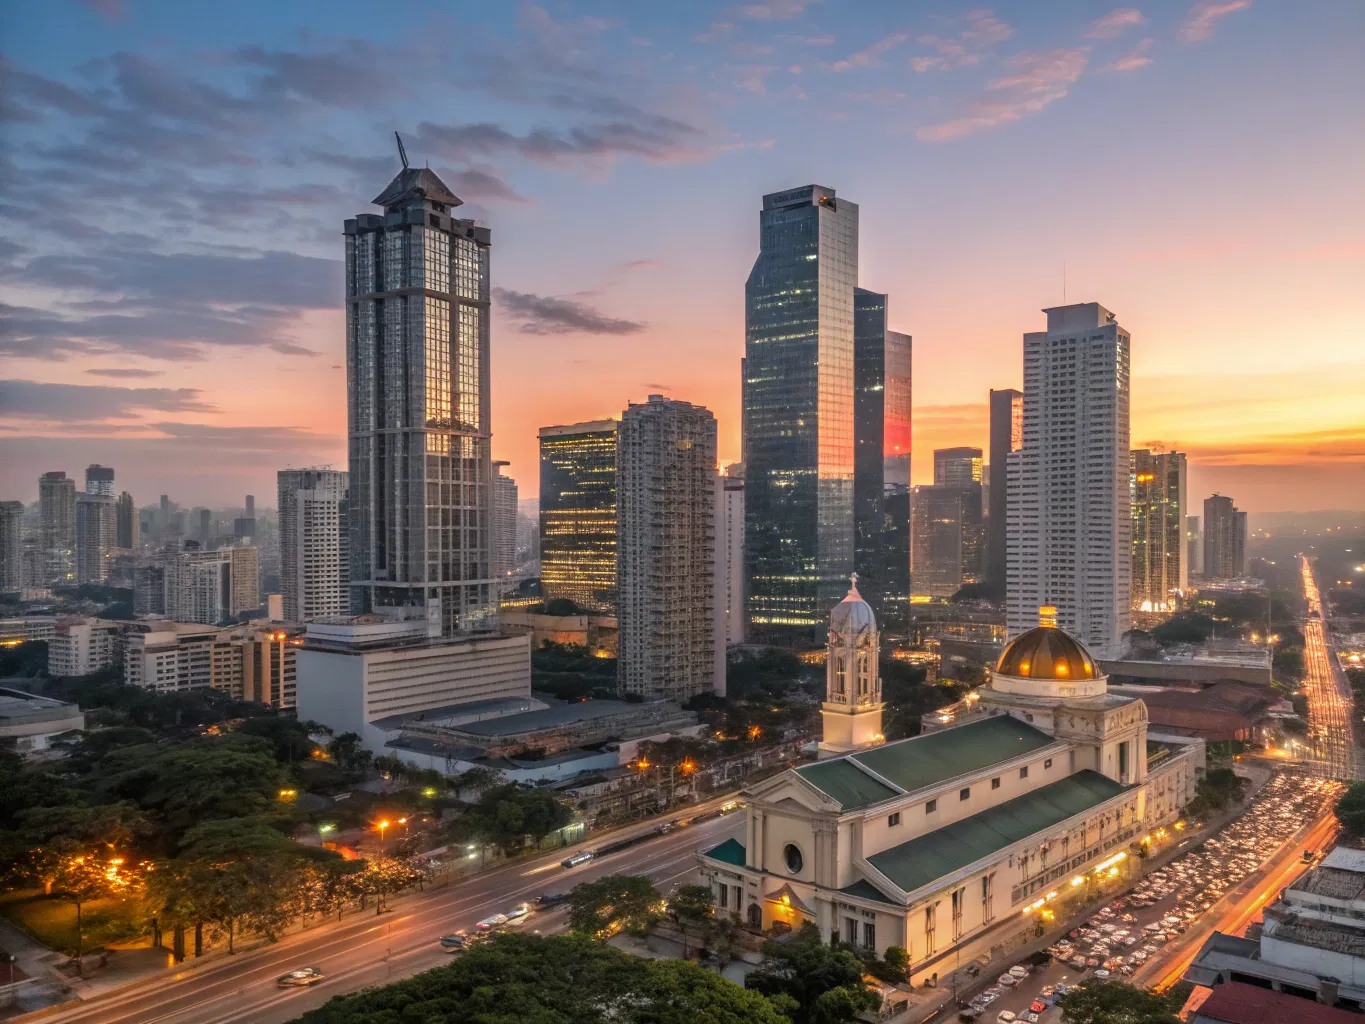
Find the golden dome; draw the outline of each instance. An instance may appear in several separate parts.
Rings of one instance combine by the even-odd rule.
[[[1019,635],[1006,646],[995,668],[995,674],[1030,679],[1075,680],[1092,680],[1100,677],[1100,670],[1095,660],[1082,643],[1054,625],[1041,625]]]

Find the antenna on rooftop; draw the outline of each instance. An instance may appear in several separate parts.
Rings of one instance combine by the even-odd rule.
[[[409,169],[409,161],[399,133],[396,131],[394,132],[400,157],[404,170]]]

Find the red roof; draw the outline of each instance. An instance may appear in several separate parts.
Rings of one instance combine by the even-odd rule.
[[[1302,1021],[1311,1020],[1317,1024],[1362,1024],[1361,1015],[1321,1004],[1302,997],[1294,996],[1240,982],[1228,982],[1215,987],[1207,1000],[1195,1010],[1194,1019],[1223,1022],[1227,1024],[1283,1024],[1287,1021]]]

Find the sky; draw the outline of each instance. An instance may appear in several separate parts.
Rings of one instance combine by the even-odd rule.
[[[654,392],[702,404],[718,415],[722,464],[738,460],[744,282],[755,256],[762,194],[819,182],[860,205],[860,285],[890,294],[891,327],[914,335],[914,481],[930,481],[933,448],[986,443],[988,389],[1021,386],[1023,333],[1044,328],[1044,306],[1098,300],[1132,335],[1132,442],[1189,452],[1191,506],[1216,489],[1252,512],[1365,507],[1365,8],[1355,0],[1142,0],[1138,6],[1035,0],[978,7],[944,2],[441,3],[287,0],[212,4],[157,0],[52,0],[0,10],[0,498],[35,499],[40,472],[106,463],[142,505],[167,492],[183,504],[239,505],[246,492],[273,506],[277,468],[345,462],[341,230],[399,170],[392,132],[401,131],[411,160],[434,168],[493,235],[493,449],[528,497],[536,494],[538,427],[611,416]]]

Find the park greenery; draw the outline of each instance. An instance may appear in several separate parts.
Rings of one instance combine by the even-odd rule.
[[[1237,775],[1230,767],[1211,768],[1196,784],[1196,795],[1187,808],[1188,813],[1196,815],[1220,812],[1240,801],[1247,780]]]
[[[594,938],[605,938],[622,930],[640,936],[648,935],[664,917],[665,906],[662,897],[647,877],[642,875],[608,875],[594,881],[582,883],[570,891],[568,898],[568,920],[572,930]]]
[[[1365,782],[1352,782],[1338,800],[1336,808],[1336,815],[1342,827],[1343,834],[1350,839],[1359,840],[1365,837]]]
[[[767,942],[763,947],[764,959],[745,979],[746,988],[787,1004],[793,1024],[845,1024],[880,1006],[880,996],[869,988],[865,980],[866,962],[851,950],[823,942],[816,926],[806,923],[799,931]]]
[[[1073,988],[1059,999],[1058,1004],[1065,1024],[1178,1024],[1178,1012],[1185,1001],[1186,993],[1179,989],[1172,993],[1156,993],[1143,990],[1122,982],[1096,980]]]

